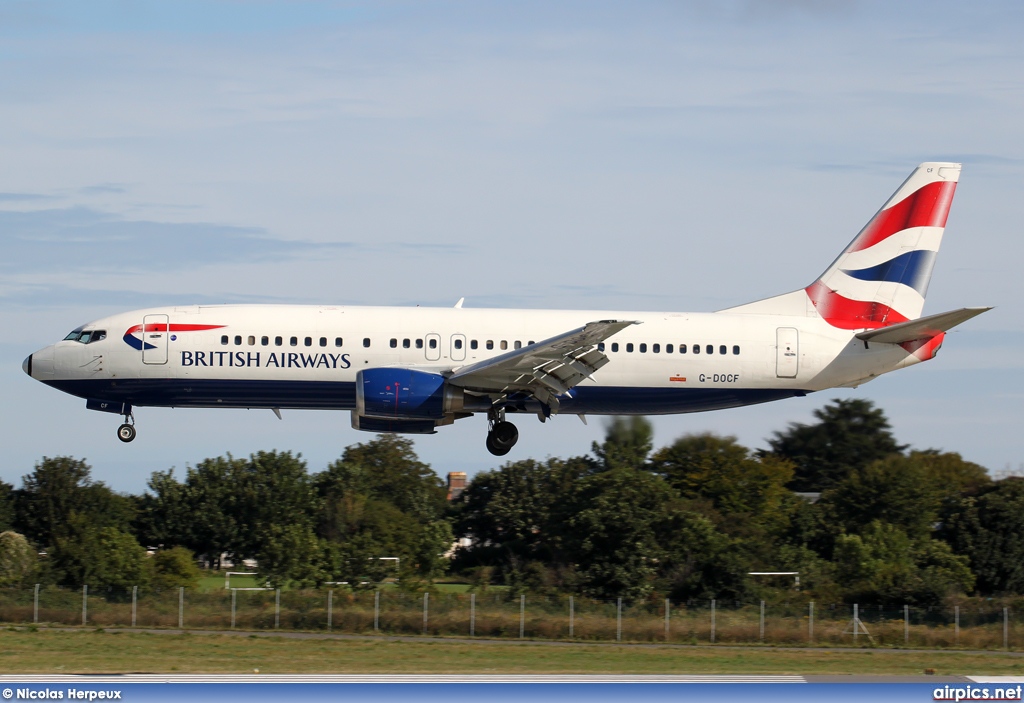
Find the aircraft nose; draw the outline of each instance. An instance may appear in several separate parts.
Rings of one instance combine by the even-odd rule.
[[[22,367],[24,372],[31,377],[32,373],[32,355],[30,355],[23,361]]]

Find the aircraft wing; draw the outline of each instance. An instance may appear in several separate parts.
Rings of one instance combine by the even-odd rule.
[[[857,333],[856,337],[867,342],[872,342],[896,344],[933,337],[993,308],[991,307],[979,307],[975,308],[965,308],[929,316],[881,328]]]
[[[556,396],[566,393],[608,363],[608,357],[596,349],[596,345],[638,321],[604,320],[591,322],[584,326],[505,354],[457,369],[447,380],[452,385],[474,391],[489,393],[507,393],[522,392],[530,394],[549,407],[557,406]]]

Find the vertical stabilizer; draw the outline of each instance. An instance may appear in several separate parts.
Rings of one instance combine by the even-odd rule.
[[[929,162],[920,165],[860,232],[834,263],[812,284],[805,289],[818,314],[833,326],[845,329],[872,329],[917,318],[921,315],[930,278],[961,169],[960,164]]]

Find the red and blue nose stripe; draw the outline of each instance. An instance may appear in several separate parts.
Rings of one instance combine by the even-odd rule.
[[[155,345],[150,344],[135,335],[139,333],[156,332],[163,332],[167,333],[205,331],[213,329],[222,329],[224,325],[173,324],[152,323],[144,325],[135,325],[126,331],[123,338],[126,344],[137,350],[150,349],[156,349]]]

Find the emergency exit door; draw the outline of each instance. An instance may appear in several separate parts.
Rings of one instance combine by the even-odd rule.
[[[777,328],[777,377],[782,378],[796,378],[799,368],[799,347],[798,330],[794,328]]]

